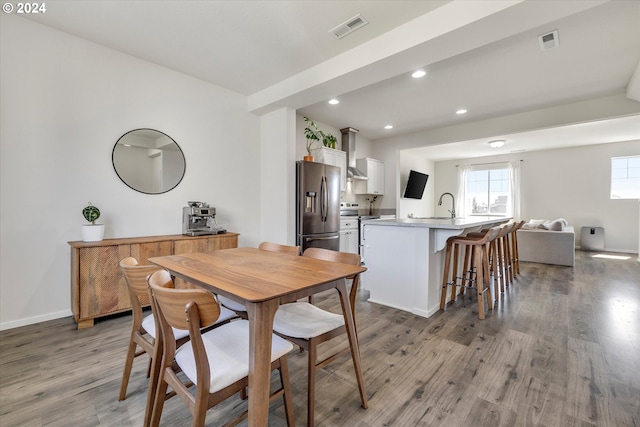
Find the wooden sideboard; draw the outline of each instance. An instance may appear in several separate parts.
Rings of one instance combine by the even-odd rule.
[[[134,257],[142,264],[149,264],[147,258],[185,253],[210,251],[238,247],[238,233],[227,233],[226,234],[199,236],[171,235],[110,239],[94,242],[73,241],[68,243],[71,247],[71,306],[74,318],[78,325],[78,329],[92,327],[96,318],[131,310],[126,282],[119,266],[120,260],[130,256]]]

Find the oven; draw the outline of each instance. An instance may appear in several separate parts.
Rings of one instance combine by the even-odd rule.
[[[360,254],[362,256],[362,220],[381,218],[379,215],[366,215],[360,214],[359,205],[354,202],[341,202],[340,205],[341,231],[341,249],[345,249],[352,246],[346,243],[347,239],[352,238],[348,233],[352,233],[353,231],[357,231],[357,250],[346,250],[346,251]],[[357,225],[353,223],[356,221]]]

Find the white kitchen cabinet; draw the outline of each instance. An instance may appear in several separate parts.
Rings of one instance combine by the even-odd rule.
[[[340,252],[354,253],[358,254],[358,233],[357,228],[356,230],[340,231]]]
[[[384,191],[385,176],[384,163],[382,161],[370,158],[356,159],[356,166],[358,170],[365,174],[368,178],[367,180],[359,181],[355,187],[355,194],[360,194],[383,195]]]
[[[358,247],[359,243],[358,240],[359,234],[357,217],[353,219],[341,220],[340,223],[340,252],[358,253]]]
[[[339,167],[340,169],[340,191],[346,191],[346,175],[347,171],[346,156],[346,152],[339,150],[326,147],[320,147],[311,150],[311,153],[314,157],[314,161],[321,163]]]

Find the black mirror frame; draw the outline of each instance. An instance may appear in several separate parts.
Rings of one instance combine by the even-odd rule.
[[[155,195],[167,193],[177,187],[182,181],[186,172],[186,158],[182,149],[176,141],[171,137],[165,133],[156,129],[148,128],[138,128],[127,132],[120,136],[116,142],[112,150],[112,165],[115,172],[118,177],[125,185],[133,190],[144,194]],[[119,142],[125,137],[133,132],[140,131],[140,130],[147,131],[152,131],[157,132],[165,136],[171,140],[175,144],[179,151],[182,157],[184,166],[182,174],[176,184],[170,188],[160,192],[149,192],[143,191],[132,186],[123,179],[118,170],[115,164],[115,151],[118,146]]]

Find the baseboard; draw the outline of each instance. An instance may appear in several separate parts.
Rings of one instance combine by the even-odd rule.
[[[38,323],[57,319],[72,316],[72,312],[69,310],[65,310],[63,311],[55,312],[33,317],[21,319],[18,320],[0,323],[0,331],[6,330]]]

